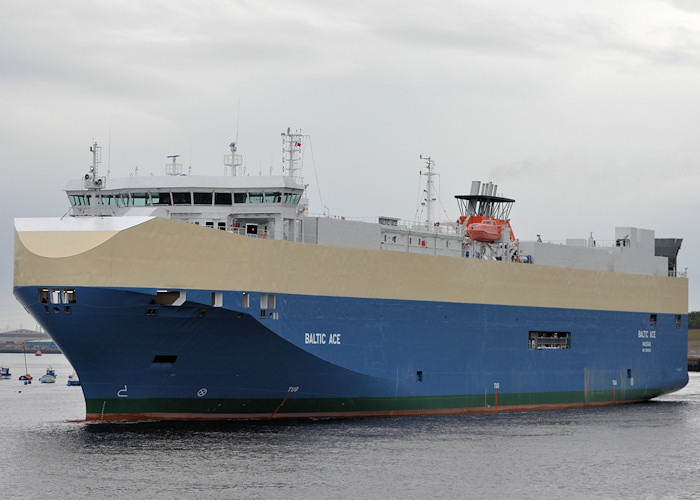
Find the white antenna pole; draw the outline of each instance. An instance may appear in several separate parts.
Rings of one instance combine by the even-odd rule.
[[[108,149],[108,163],[107,178],[111,177],[110,176],[111,168],[111,124],[110,122],[109,128]]]
[[[434,194],[433,177],[437,174],[433,171],[434,167],[434,162],[431,158],[420,155],[420,158],[426,160],[427,172],[421,174],[427,176],[426,187],[426,196],[425,200],[426,210],[426,224],[429,229],[432,225],[432,206],[435,200]]]
[[[293,132],[288,126],[286,133],[284,131],[281,135],[283,140],[283,148],[282,165],[283,175],[290,177],[301,184],[302,183],[300,171],[301,170],[300,159],[300,155],[302,147],[302,140],[304,136],[302,135],[300,130]]]
[[[237,142],[232,142],[229,146],[231,153],[230,155],[225,155],[224,160],[224,175],[227,175],[227,167],[231,167],[231,176],[238,176],[238,167],[240,167],[242,163],[242,156],[239,154],[237,154]]]

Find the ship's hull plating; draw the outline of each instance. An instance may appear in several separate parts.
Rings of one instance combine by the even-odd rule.
[[[209,291],[187,291],[188,300],[180,306],[151,305],[156,290],[94,289],[79,287],[69,316],[62,305],[40,304],[36,287],[19,287],[15,294],[49,331],[81,377],[89,420],[168,418],[266,418],[275,417],[421,414],[578,406],[644,400],[686,385],[684,337],[674,315],[658,315],[656,327],[651,330],[647,314],[554,309],[277,295],[275,310],[265,310],[265,319],[260,318],[260,308],[211,307]],[[529,330],[571,332],[571,344],[569,349],[530,349],[528,339]],[[242,293],[228,292],[222,303],[240,304]],[[248,298],[258,303],[257,293]]]
[[[681,388],[687,383],[687,310],[656,298],[672,294],[683,299],[684,293],[670,277],[646,282],[659,290],[639,290],[639,279],[621,274],[614,290],[596,289],[599,280],[609,280],[612,273],[572,274],[583,277],[562,286],[580,288],[566,303],[550,308],[536,292],[546,284],[536,277],[543,273],[552,281],[566,276],[566,270],[517,275],[526,264],[486,263],[515,270],[511,283],[501,283],[506,304],[472,300],[491,292],[463,291],[466,300],[416,300],[413,291],[387,291],[372,279],[386,280],[386,270],[377,272],[364,289],[350,277],[359,260],[371,268],[374,259],[384,263],[388,252],[333,249],[290,243],[280,247],[279,257],[301,284],[273,278],[279,261],[245,246],[283,243],[250,240],[168,221],[154,237],[161,243],[184,241],[178,230],[223,242],[230,252],[211,259],[235,260],[260,271],[261,282],[242,272],[209,278],[213,287],[192,286],[206,281],[211,261],[175,275],[174,269],[150,271],[147,259],[136,250],[116,263],[114,248],[124,249],[135,242],[127,229],[91,245],[88,250],[67,256],[39,256],[18,237],[16,247],[15,295],[60,346],[80,376],[89,420],[270,418],[459,413],[599,405],[644,400]],[[600,294],[638,293],[639,308],[572,306],[598,304]],[[532,348],[531,332],[556,332],[570,336],[563,348]],[[434,259],[433,280],[442,281],[449,294],[452,286],[440,266],[474,266],[475,262],[446,257]],[[303,276],[334,271],[318,288],[335,287],[339,294],[311,294]],[[158,289],[176,290],[182,299],[167,305],[158,299]],[[405,256],[397,253],[394,274],[407,273]],[[413,280],[418,288],[434,286],[418,271]],[[74,303],[60,298],[63,290],[74,291]],[[309,264],[293,255],[298,251],[311,253]],[[50,301],[42,302],[41,289],[50,290]],[[531,297],[520,297],[525,289],[533,290]],[[179,264],[197,262],[180,256]],[[122,286],[125,280],[141,286]]]

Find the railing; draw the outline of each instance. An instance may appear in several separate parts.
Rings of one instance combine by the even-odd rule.
[[[386,217],[350,217],[322,214],[308,214],[307,217],[315,217],[332,219],[349,221],[379,224],[383,227],[394,228],[404,230],[425,232],[443,234],[457,234],[456,224],[443,222],[437,222],[432,226],[427,226],[425,222],[410,221],[399,219],[394,219],[397,223],[396,225],[384,224],[380,224],[379,219],[389,219]]]

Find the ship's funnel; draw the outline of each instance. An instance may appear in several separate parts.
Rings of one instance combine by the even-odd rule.
[[[480,191],[481,185],[481,181],[472,181],[470,193],[471,196],[478,196]],[[469,216],[476,214],[477,208],[477,202],[474,200],[469,200],[467,208],[468,214]]]
[[[474,196],[479,195],[480,185],[481,187],[481,182],[479,181],[472,181],[470,193],[471,196]]]

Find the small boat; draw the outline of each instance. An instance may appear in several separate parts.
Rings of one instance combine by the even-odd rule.
[[[39,350],[37,350],[35,354],[37,356],[41,356],[42,354],[43,353]]]
[[[10,379],[11,377],[11,375],[9,367],[0,367],[0,379]]]
[[[73,372],[68,378],[67,385],[70,386],[80,386],[81,384],[78,376],[76,372]]]
[[[45,374],[39,379],[41,383],[55,383],[56,379],[56,375],[55,370],[54,370],[50,367],[48,367]]]
[[[498,241],[501,237],[502,230],[504,225],[502,221],[498,221],[494,219],[485,219],[480,222],[469,224],[467,230],[470,238],[475,241],[484,242],[493,242]]]
[[[31,384],[32,376],[31,374],[27,373],[28,371],[26,357],[26,340],[23,345],[23,349],[25,368],[25,375],[21,375],[19,378],[20,381],[24,381],[24,385]]]

